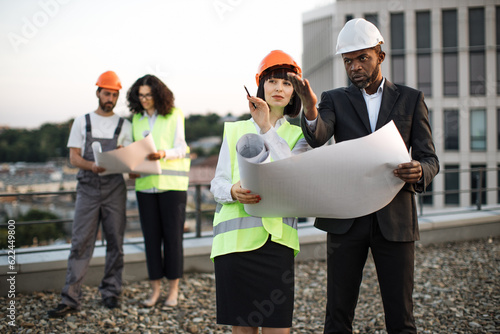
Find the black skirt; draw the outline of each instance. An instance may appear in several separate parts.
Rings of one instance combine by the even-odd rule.
[[[226,325],[252,327],[287,328],[292,326],[294,295],[294,251],[290,248],[268,240],[263,247],[253,251],[232,253],[216,257],[214,262],[216,285],[217,323]]]

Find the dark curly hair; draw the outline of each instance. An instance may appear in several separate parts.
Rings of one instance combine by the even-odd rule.
[[[279,67],[274,69],[272,68],[267,70],[261,78],[259,84],[257,92],[257,96],[265,101],[264,84],[267,80],[272,78],[283,79],[289,80],[287,74],[287,73],[291,72],[295,73],[295,71],[289,68]],[[291,118],[293,118],[299,115],[301,108],[301,101],[298,95],[294,93],[292,96],[290,101],[291,103],[286,106],[283,113]]]
[[[139,98],[139,90],[140,86],[150,86],[155,107],[159,115],[166,115],[172,112],[172,108],[174,108],[174,96],[171,90],[159,79],[156,76],[148,74],[136,80],[136,81],[130,88],[127,93],[128,106],[131,112],[136,113],[142,113],[144,109],[143,108]]]

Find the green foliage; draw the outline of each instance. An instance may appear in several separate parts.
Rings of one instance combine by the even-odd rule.
[[[25,129],[7,129],[0,132],[0,162],[16,162],[20,161],[29,162],[45,162],[53,158],[67,157],[69,151],[66,146],[73,119],[67,122],[59,124],[45,123],[40,128],[31,130]],[[224,124],[222,119],[217,113],[212,113],[205,115],[190,115],[185,121],[185,128],[186,140],[188,144],[203,137],[218,136],[222,137]],[[241,120],[250,118],[250,113],[237,118]],[[218,153],[218,148],[213,152]]]
[[[215,136],[222,136],[223,132],[223,123],[219,115],[212,113],[206,116],[200,115],[190,115],[185,121],[185,129],[186,141],[189,143],[197,140],[204,137]]]
[[[0,132],[0,161],[5,162],[16,162],[20,161],[29,162],[44,162],[52,158],[59,157],[63,157],[68,155],[68,150],[66,146],[69,134],[71,121],[61,124],[44,124],[38,129],[31,130],[23,129],[8,129]]]
[[[247,114],[244,114],[239,117],[238,116],[238,120],[247,120],[251,118],[251,114],[249,113],[245,113]]]
[[[18,248],[25,246],[32,246],[35,237],[39,244],[45,244],[57,239],[65,236],[64,228],[62,223],[58,222],[56,223],[52,223],[28,225],[16,225],[15,230],[15,247]],[[13,219],[17,222],[39,221],[46,220],[58,219],[59,217],[53,213],[36,209],[31,209],[25,214]],[[7,240],[7,228],[2,228],[0,231],[0,249],[6,249],[8,245]],[[9,217],[4,222],[6,223],[9,221]]]

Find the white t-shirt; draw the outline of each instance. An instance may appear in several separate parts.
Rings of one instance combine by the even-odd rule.
[[[92,131],[92,136],[95,138],[101,138],[112,139],[120,118],[120,116],[116,114],[107,117],[98,115],[94,112],[90,112],[90,119]],[[81,148],[82,156],[84,155],[85,142],[86,136],[86,126],[85,115],[81,115],[75,119],[71,129],[67,145],[68,148]],[[127,146],[133,142],[132,133],[132,127],[130,122],[125,119],[123,123],[122,128],[117,141],[117,145]]]

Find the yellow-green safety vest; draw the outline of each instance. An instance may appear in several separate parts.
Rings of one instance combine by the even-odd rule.
[[[155,188],[162,190],[176,190],[183,191],[187,190],[189,182],[189,171],[190,167],[189,148],[188,146],[185,157],[177,159],[160,159],[160,163],[162,175],[152,175],[140,177],[135,180],[135,189],[138,191]],[[173,108],[171,113],[164,115],[158,115],[151,131],[148,118],[140,114],[134,114],[132,123],[134,142],[143,139],[148,133],[152,133],[153,139],[156,147],[167,150],[173,148],[177,124],[179,117],[184,123],[184,117],[181,109]]]
[[[212,261],[217,256],[235,252],[242,252],[254,250],[263,246],[271,234],[271,241],[293,248],[295,256],[300,250],[297,228],[297,221],[296,217],[274,218],[265,218],[251,216],[245,212],[243,204],[236,202],[224,204],[218,204],[215,212],[213,224],[213,240],[211,256]],[[239,169],[236,154],[236,142],[246,133],[257,133],[254,123],[250,120],[235,122],[226,122],[224,128],[224,134],[229,148],[232,174],[232,185],[240,180]],[[299,139],[303,138],[301,128],[286,121],[277,129],[277,133],[286,141],[292,150]]]

